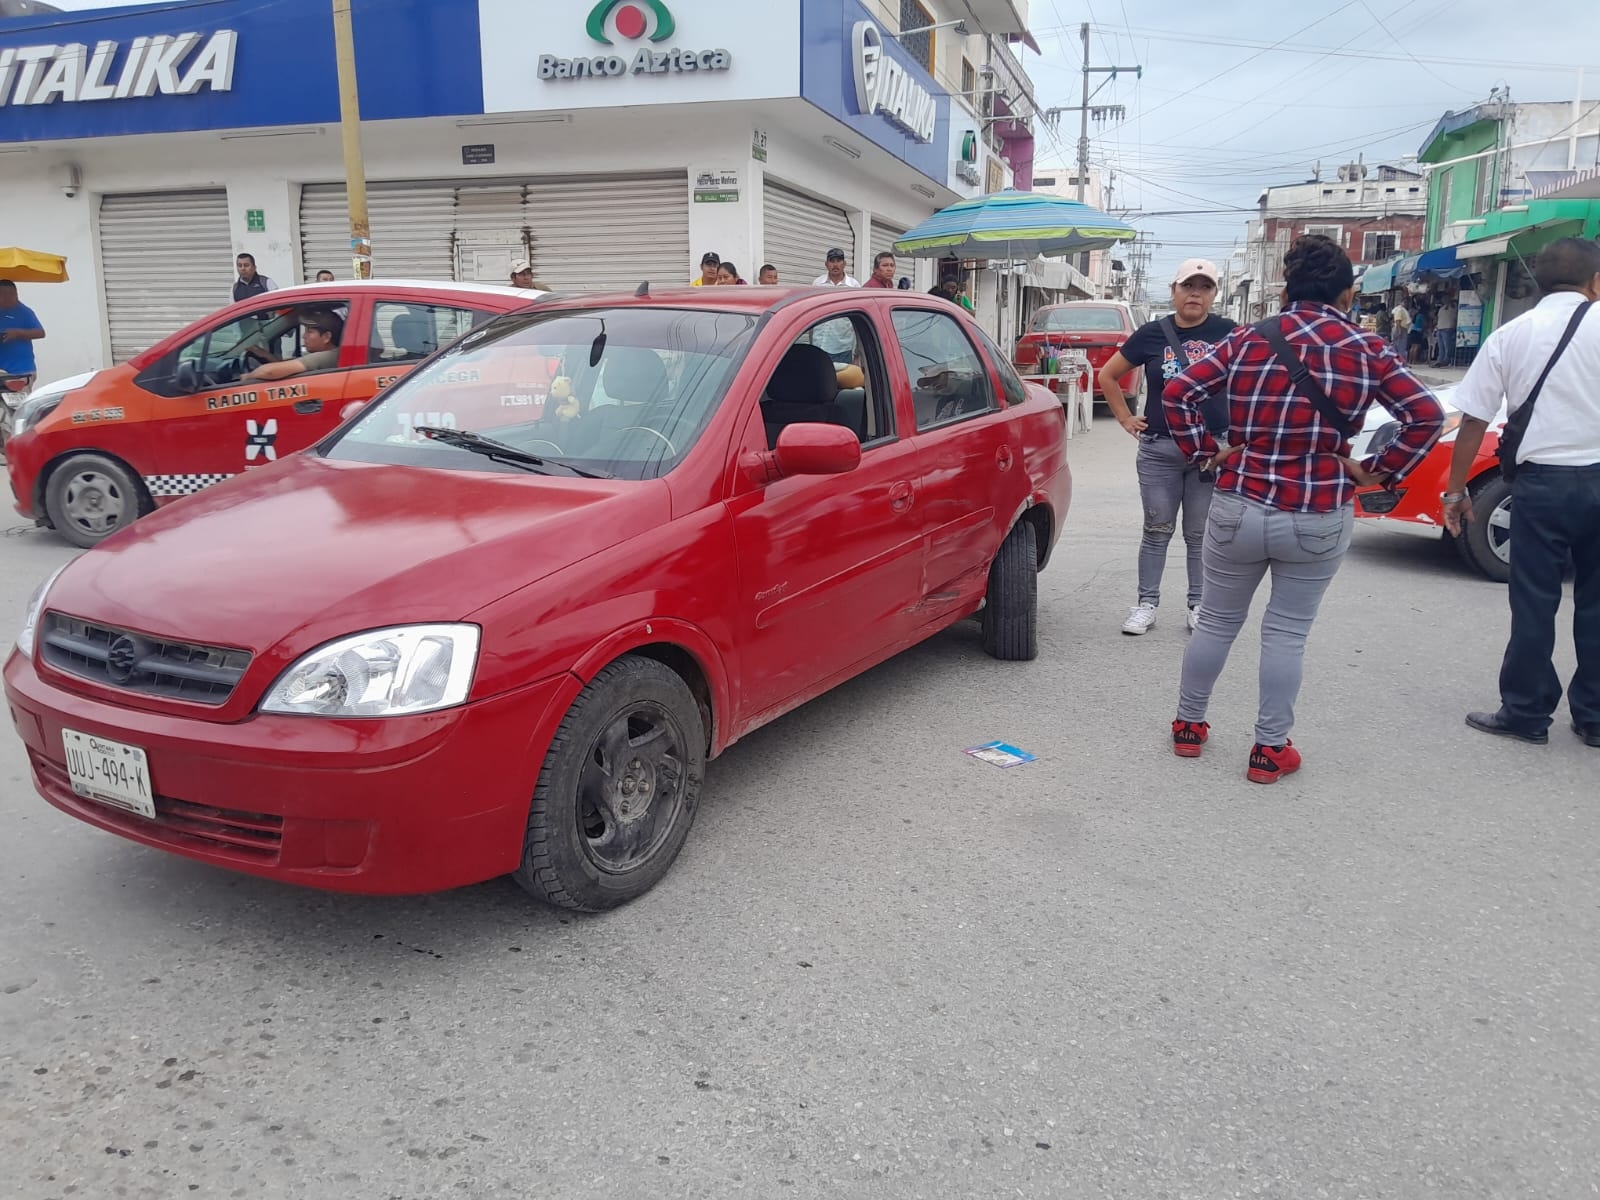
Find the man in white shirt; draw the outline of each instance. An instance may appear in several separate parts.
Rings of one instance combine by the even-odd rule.
[[[1439,306],[1435,321],[1435,364],[1439,366],[1450,366],[1454,360],[1455,340],[1458,308],[1454,301],[1447,299]]]
[[[863,286],[846,272],[846,257],[842,249],[835,248],[828,251],[825,260],[826,272],[815,280],[812,286],[825,286],[857,288]]]
[[[1533,274],[1544,296],[1535,307],[1489,336],[1452,399],[1462,412],[1443,509],[1447,527],[1456,536],[1474,515],[1464,484],[1483,437],[1504,401],[1514,415],[1544,376],[1518,454],[1513,484],[1510,579],[1511,634],[1500,674],[1501,709],[1468,714],[1468,725],[1485,732],[1543,745],[1563,688],[1551,658],[1568,557],[1575,568],[1573,631],[1578,665],[1567,692],[1573,730],[1588,746],[1600,748],[1600,385],[1600,313],[1591,302],[1600,300],[1600,245],[1576,237],[1553,242],[1539,254]],[[1570,327],[1575,331],[1558,358],[1556,349]]]

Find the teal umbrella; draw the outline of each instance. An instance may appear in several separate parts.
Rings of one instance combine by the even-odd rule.
[[[909,257],[1012,258],[1050,257],[1100,249],[1137,237],[1137,229],[1087,204],[1055,196],[1009,189],[989,195],[959,202],[939,211],[906,233],[894,243],[895,253]]]

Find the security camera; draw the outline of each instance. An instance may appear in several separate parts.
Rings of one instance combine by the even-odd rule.
[[[69,199],[74,198],[77,194],[78,189],[76,185],[70,184],[64,184],[61,189],[65,197]]]
[[[58,176],[61,190],[66,197],[70,199],[76,196],[82,185],[81,168],[75,164],[67,164],[61,168]]]

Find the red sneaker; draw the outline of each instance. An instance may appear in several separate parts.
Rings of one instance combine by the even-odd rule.
[[[1250,755],[1247,776],[1248,781],[1263,784],[1273,784],[1283,777],[1299,770],[1302,764],[1301,754],[1290,741],[1279,747],[1271,747],[1258,744],[1254,745]]]
[[[1172,732],[1174,752],[1178,757],[1197,758],[1201,756],[1203,746],[1209,735],[1209,724],[1205,722],[1192,722],[1175,719],[1172,724]]]

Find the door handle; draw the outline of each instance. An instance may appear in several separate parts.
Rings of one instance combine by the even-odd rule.
[[[897,512],[905,512],[911,508],[914,498],[914,489],[911,483],[907,481],[898,481],[892,485],[889,491],[889,497],[893,510]]]
[[[1003,472],[1009,470],[1013,461],[1013,454],[1010,446],[1002,444],[996,452],[996,463],[999,470]]]
[[[324,403],[320,400],[303,400],[295,403],[293,409],[295,413],[305,415],[320,413]]]

